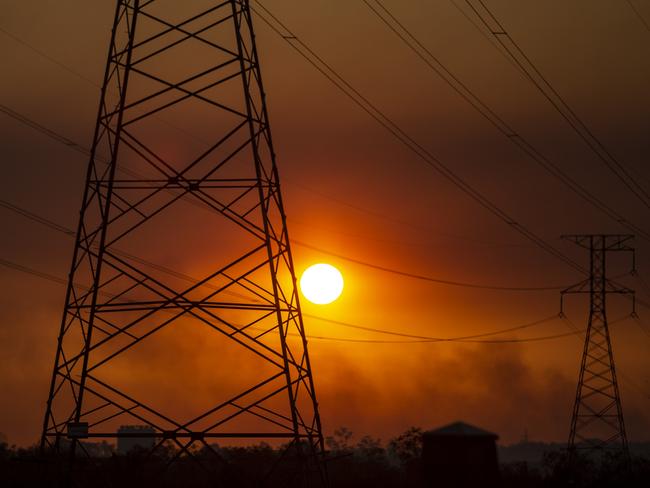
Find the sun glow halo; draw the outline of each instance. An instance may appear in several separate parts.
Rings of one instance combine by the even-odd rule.
[[[304,296],[312,303],[322,305],[331,303],[339,297],[343,289],[344,282],[341,273],[334,267],[328,264],[320,263],[311,266],[304,271],[300,280],[300,288]]]

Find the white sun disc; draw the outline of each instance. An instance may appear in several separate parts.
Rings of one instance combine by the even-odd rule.
[[[300,288],[304,296],[311,302],[315,304],[328,304],[334,301],[341,295],[344,284],[343,278],[339,270],[328,264],[320,263],[311,266],[305,270],[300,279]]]

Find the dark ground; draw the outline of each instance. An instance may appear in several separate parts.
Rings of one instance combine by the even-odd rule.
[[[86,448],[96,457],[76,462],[73,485],[66,480],[68,457],[42,456],[36,447],[26,449],[0,444],[0,485],[4,488],[77,486],[99,488],[152,486],[194,488],[213,486],[240,488],[267,486],[299,486],[297,457],[291,448],[280,458],[281,451],[265,444],[236,448],[194,449],[191,454],[178,457],[179,451],[169,446],[153,455],[143,452],[133,452],[126,455],[116,455],[109,444],[87,444]],[[633,454],[630,462],[614,452],[593,458],[581,456],[571,465],[565,452],[557,445],[534,443],[522,443],[500,449],[500,488],[555,487],[587,488],[616,487],[633,488],[650,486],[650,457],[640,449],[641,454]],[[422,475],[425,468],[419,461],[421,446],[421,430],[414,428],[391,440],[384,447],[379,440],[366,436],[353,444],[350,430],[342,428],[327,440],[329,462],[327,469],[331,488],[443,487],[439,484],[426,484]],[[316,487],[317,472],[312,469],[309,476]],[[264,475],[270,471],[274,473],[265,483]],[[455,488],[461,488],[463,484],[455,483]]]

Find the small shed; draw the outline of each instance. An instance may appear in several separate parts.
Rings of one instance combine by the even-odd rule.
[[[474,426],[461,422],[456,422],[440,428],[423,433],[422,460],[423,478],[426,486],[445,487],[477,487],[488,488],[497,486],[499,479],[499,471],[496,446],[497,435]]]

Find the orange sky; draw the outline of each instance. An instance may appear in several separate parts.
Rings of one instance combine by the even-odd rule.
[[[559,306],[558,292],[505,292],[446,286],[390,274],[304,247],[302,243],[381,266],[454,281],[507,286],[565,286],[580,279],[574,270],[538,249],[430,169],[341,94],[259,21],[257,36],[290,233],[298,273],[314,262],[328,262],[340,268],[347,282],[341,299],[328,306],[316,306],[303,300],[303,311],[311,316],[418,335],[446,337],[493,331],[555,315]],[[428,428],[460,418],[500,434],[503,442],[517,441],[526,430],[533,440],[565,440],[582,346],[580,340],[570,337],[553,341],[518,344],[394,344],[334,342],[312,338],[309,344],[325,433],[345,424],[356,433],[388,438],[413,425]],[[402,45],[359,1],[265,2],[300,37],[427,148],[516,219],[578,261],[587,263],[586,253],[558,239],[562,233],[625,232],[561,185],[513,146]],[[650,33],[625,3],[612,0],[546,3],[493,1],[487,2],[520,45],[610,150],[632,170],[642,185],[649,186],[650,62],[646,52]],[[91,143],[98,93],[114,3],[72,1],[62,10],[57,2],[11,2],[3,11],[0,51],[6,67],[0,82],[1,104],[85,146]],[[642,227],[649,212],[619,184],[537,92],[449,1],[393,0],[384,2],[462,80],[551,159],[614,208]],[[65,287],[0,265],[0,429],[13,443],[30,444],[39,435]],[[71,228],[75,228],[87,158],[0,113],[3,153],[0,198]],[[130,385],[165,403],[183,393],[192,399],[176,408],[190,413],[210,402],[214,388],[232,387],[233,375],[205,373],[234,364],[245,370],[239,355],[194,348],[204,334],[189,328],[140,353],[149,365],[143,384]],[[630,320],[611,326],[630,440],[650,439],[648,355],[650,311],[640,307],[641,327]],[[61,278],[67,273],[73,243],[69,238],[0,207],[3,231],[0,241],[0,257]],[[183,217],[184,228],[158,229],[161,243],[137,248],[141,256],[196,277],[208,273],[217,242],[223,252],[236,250],[199,212]],[[306,318],[308,335],[386,341],[385,336]],[[522,338],[567,332],[567,324],[557,321],[504,336]],[[650,281],[650,245],[637,238],[637,262],[641,277]],[[572,296],[567,312],[575,324],[584,325],[588,303]],[[194,150],[188,138],[177,134],[164,140],[171,155]],[[626,314],[628,303],[614,297],[609,318]],[[624,278],[645,300],[650,298],[637,279]],[[612,274],[627,272],[626,262],[614,260]],[[210,137],[208,124],[200,124],[201,137]],[[637,1],[640,12],[650,19],[650,10]],[[182,384],[175,380],[189,375],[193,381]]]

